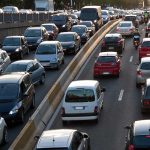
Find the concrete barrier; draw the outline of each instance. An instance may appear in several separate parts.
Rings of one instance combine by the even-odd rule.
[[[45,128],[47,123],[48,123],[56,109],[60,102],[66,89],[71,81],[73,80],[79,71],[82,66],[100,41],[105,35],[107,33],[115,26],[117,25],[120,20],[116,20],[118,21],[112,21],[107,24],[104,26],[98,31],[95,34],[85,45],[76,55],[73,60],[72,60],[64,71],[61,75],[47,94],[37,109],[31,117],[25,126],[12,144],[9,149],[10,150],[32,150],[34,147],[37,141],[34,140],[34,137],[38,135],[40,136],[42,132]]]

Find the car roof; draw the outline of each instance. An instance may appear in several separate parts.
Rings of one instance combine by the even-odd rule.
[[[118,33],[108,33],[110,34],[106,34],[105,37],[118,37],[122,34]]]
[[[51,25],[56,26],[54,23],[44,23],[41,25]]]
[[[143,42],[148,41],[150,41],[150,38],[143,38]]]
[[[57,35],[65,35],[72,34],[76,34],[76,32],[61,32]]]
[[[54,44],[55,45],[59,43],[59,41],[44,41],[39,44],[41,45],[50,44]]]
[[[101,6],[94,5],[92,6],[85,6],[80,9],[85,8],[99,8]]]
[[[38,148],[56,148],[54,147],[59,148],[59,147],[62,148],[69,147],[69,145],[71,142],[73,135],[73,133],[77,130],[69,129],[57,129],[55,130],[51,130],[43,131],[43,132],[38,142],[37,147]]]
[[[117,52],[100,52],[99,54],[99,58],[101,56],[117,56],[118,55]]]
[[[134,136],[139,135],[150,135],[150,120],[137,120],[139,121],[135,121],[134,124],[134,128],[133,131],[134,129],[133,133],[134,131]]]
[[[122,21],[118,24],[127,23],[132,23],[132,21]]]
[[[148,62],[150,62],[150,57],[145,57],[141,58],[141,63]]]
[[[68,87],[68,89],[71,88],[85,88],[83,87],[91,88],[96,87],[94,86],[98,84],[98,81],[94,80],[78,80],[76,81],[72,81]]]
[[[26,74],[28,73],[21,72],[15,73],[17,72],[14,73],[4,74],[0,76],[0,84],[3,83],[19,83],[20,79]]]
[[[20,38],[25,36],[21,36],[15,35],[13,36],[7,36],[4,38]]]
[[[44,27],[40,26],[38,27],[30,27],[26,28],[29,29],[38,30],[36,29],[40,30],[39,29],[41,30],[43,28],[44,30]]]
[[[85,25],[73,25],[73,29],[75,26],[76,28],[79,27],[83,27],[87,28],[87,26]]]

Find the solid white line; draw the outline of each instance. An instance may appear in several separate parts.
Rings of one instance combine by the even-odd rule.
[[[124,90],[122,88],[119,95],[118,101],[122,101],[123,96],[124,92]]]
[[[133,60],[133,56],[131,56],[129,62],[132,62]]]

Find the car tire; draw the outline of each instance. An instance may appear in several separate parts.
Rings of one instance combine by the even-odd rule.
[[[8,141],[8,134],[7,127],[4,127],[3,133],[2,144],[6,144]]]
[[[136,87],[139,88],[142,86],[138,83],[136,83]]]
[[[44,84],[45,82],[45,74],[42,74],[39,82],[40,84]]]
[[[22,109],[20,113],[19,120],[20,123],[24,123],[24,110]]]
[[[20,52],[19,55],[19,59],[23,59],[23,52]]]
[[[34,109],[35,107],[35,95],[33,95],[32,98],[31,109]]]

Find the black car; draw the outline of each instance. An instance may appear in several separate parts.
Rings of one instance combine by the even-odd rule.
[[[117,33],[109,33],[111,34],[106,34],[102,42],[101,49],[102,52],[109,51],[115,51],[119,54],[121,54],[123,51],[125,47],[125,40],[122,36],[121,34]]]
[[[41,26],[42,27],[29,27],[25,30],[24,35],[27,41],[29,48],[30,49],[34,49],[35,51],[37,47],[41,42],[47,40],[45,41],[49,40],[49,36],[48,32],[45,28]]]
[[[71,21],[71,17],[68,16],[70,15],[63,13],[60,13],[52,15],[51,20],[51,22],[55,24],[59,29],[59,32],[66,32],[71,30],[72,25]]]
[[[57,40],[60,42],[63,48],[65,53],[71,53],[75,54],[80,48],[81,44],[80,36],[75,32],[62,32],[60,33],[59,33],[56,39]]]
[[[29,54],[29,50],[27,42],[24,36],[9,36],[5,37],[2,45],[2,49],[6,51],[10,57],[10,58],[14,58],[21,59],[23,58],[23,55],[28,54]]]
[[[81,44],[85,44],[90,38],[90,33],[86,25],[74,25],[71,30],[73,32],[75,32],[80,36],[81,40]]]
[[[150,120],[139,120],[134,122],[129,126],[124,127],[127,129],[127,133],[126,140],[125,150],[150,150]]]
[[[26,112],[27,112],[29,108],[34,108],[35,106],[35,91],[34,86],[31,81],[31,77],[29,73],[12,73],[8,74],[5,74],[0,76],[0,113],[2,117],[7,121],[5,122],[14,121],[24,122],[24,116]]]

